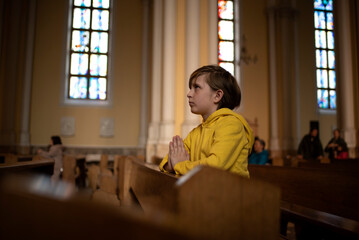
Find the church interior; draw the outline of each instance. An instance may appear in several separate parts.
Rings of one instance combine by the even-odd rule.
[[[140,239],[162,239],[170,237],[176,239],[359,239],[359,71],[359,2],[355,0],[237,0],[225,1],[203,0],[92,0],[68,0],[56,1],[34,0],[0,0],[0,239],[76,237]],[[250,180],[207,166],[201,166],[182,176],[160,172],[157,165],[169,151],[169,143],[175,134],[185,138],[191,130],[201,124],[203,118],[192,113],[187,98],[189,77],[193,71],[204,65],[220,65],[232,73],[241,88],[241,105],[233,110],[244,117],[253,130],[253,135],[263,140],[270,157],[267,165],[248,165]],[[331,158],[326,151],[314,163],[298,158],[298,148],[303,138],[314,129],[318,129],[318,137],[324,149],[331,140],[336,128],[347,146],[347,159]],[[55,161],[39,157],[40,150],[48,148],[52,136],[60,136],[64,147],[62,181],[54,183],[50,180]],[[229,38],[222,37],[222,20],[232,26]],[[233,46],[228,58],[221,50],[222,43]],[[220,14],[231,6],[231,17]],[[93,47],[97,37],[100,45]],[[27,224],[36,221],[35,226]]]

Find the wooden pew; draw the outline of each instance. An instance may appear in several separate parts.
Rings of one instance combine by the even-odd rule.
[[[279,202],[280,192],[278,188],[266,183],[242,178],[237,175],[217,169],[209,167],[200,166],[180,178],[172,175],[163,173],[158,170],[158,166],[147,164],[133,158],[125,158],[119,164],[119,195],[122,206],[139,206],[146,214],[150,215],[154,212],[161,213],[163,217],[170,215],[176,218],[176,226],[179,231],[185,231],[197,236],[207,239],[279,239]]]
[[[301,160],[297,162],[297,166],[299,167],[310,168],[322,169],[323,168],[337,170],[342,171],[355,172],[359,172],[359,159],[346,159],[341,160],[337,159],[331,160],[328,159],[328,162],[317,161],[313,161]]]
[[[3,159],[2,163],[0,163],[0,174],[13,173],[13,172],[22,173],[39,173],[43,174],[50,175],[53,173],[53,169],[54,161],[51,159],[40,159],[36,157],[30,156],[19,155],[11,154],[1,154],[1,155]]]
[[[306,229],[316,229],[316,234],[326,239],[326,237],[352,238],[354,239],[359,237],[359,175],[355,172],[349,172],[323,168],[324,169],[308,168],[250,165],[249,168],[251,179],[261,180],[266,181],[279,187],[282,191],[281,200],[281,216],[284,224],[289,221],[295,223],[298,228],[298,234],[307,234]],[[285,226],[282,226],[282,233],[285,233]]]
[[[194,238],[178,231],[164,223],[157,220],[155,216],[149,218],[137,211],[129,211],[125,209],[111,207],[106,205],[95,203],[82,199],[80,195],[75,190],[73,185],[65,182],[58,182],[54,185],[49,178],[44,177],[28,178],[10,176],[12,177],[0,178],[0,239],[154,239],[159,240],[170,239],[194,239]]]

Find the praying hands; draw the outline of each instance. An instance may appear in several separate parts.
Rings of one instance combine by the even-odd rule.
[[[189,154],[187,151],[184,145],[183,139],[182,138],[178,136],[174,136],[169,144],[169,149],[168,160],[167,169],[169,172],[173,172],[174,171],[174,167],[177,163],[191,159],[190,158]]]

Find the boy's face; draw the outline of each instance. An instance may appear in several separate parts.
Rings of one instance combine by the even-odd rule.
[[[216,91],[212,90],[208,84],[207,85],[206,79],[207,75],[201,75],[196,79],[192,81],[192,84],[190,89],[187,95],[189,103],[191,109],[191,113],[203,115],[202,116],[205,121],[211,114],[217,110],[218,103],[218,99],[216,97]]]

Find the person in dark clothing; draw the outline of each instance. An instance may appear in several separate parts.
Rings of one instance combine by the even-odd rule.
[[[318,136],[318,129],[312,129],[309,134],[305,135],[301,141],[298,150],[298,158],[303,159],[309,160],[320,159],[323,157],[323,148],[320,140]]]
[[[332,159],[341,158],[348,158],[343,156],[346,155],[347,155],[348,149],[347,145],[344,139],[340,137],[340,133],[339,129],[335,129],[333,132],[333,137],[328,143],[324,151],[329,153],[329,157],[332,161]]]

